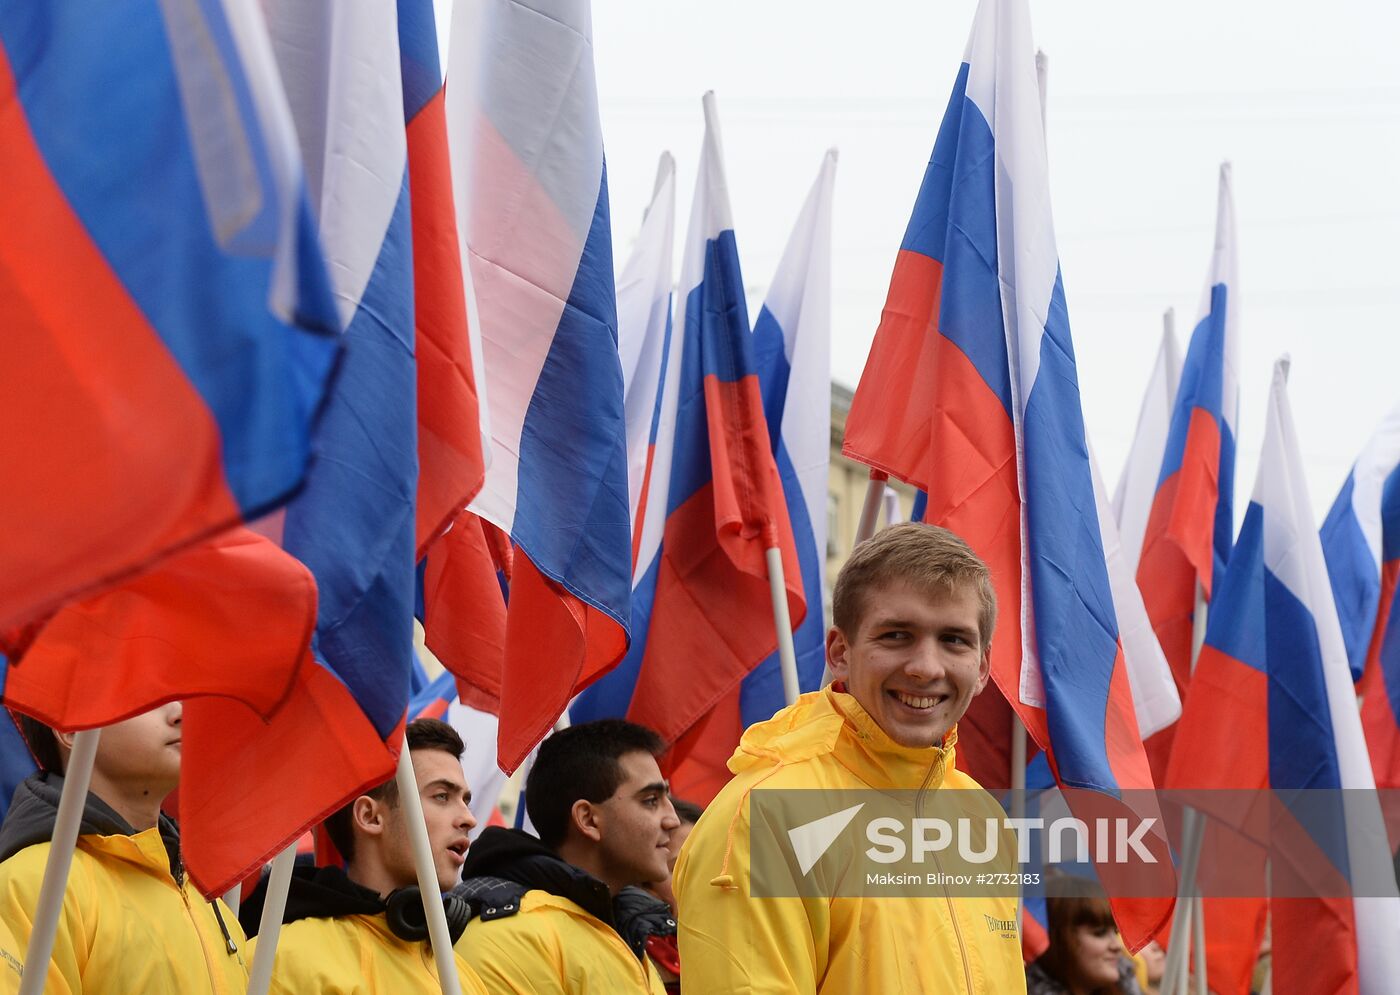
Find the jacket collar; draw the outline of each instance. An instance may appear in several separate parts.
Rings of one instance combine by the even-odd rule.
[[[879,789],[914,789],[926,785],[930,789],[939,787],[955,760],[956,728],[951,730],[940,747],[906,748],[891,739],[854,697],[833,685],[807,694],[769,720],[747,729],[729,766],[735,774],[757,764],[791,764],[827,754],[867,785]]]
[[[491,827],[484,831],[471,848],[463,868],[463,881],[454,892],[473,900],[502,891],[498,884],[512,883],[523,891],[538,890],[570,902],[615,929],[613,899],[606,885],[579,868],[566,862],[538,839],[520,830]]]
[[[139,832],[99,796],[89,791],[80,821],[79,834],[91,848],[130,862],[168,871],[177,883],[183,884],[184,874],[177,826],[162,812],[156,827]],[[28,846],[51,841],[64,782],[63,776],[53,772],[39,772],[25,779],[17,788],[10,808],[0,829],[0,860],[7,859]]]
[[[927,788],[935,789],[941,786],[946,772],[955,762],[956,726],[947,734],[941,746],[905,747],[894,741],[852,695],[827,688],[830,703],[844,718],[843,734],[838,740],[833,751],[840,762],[873,788],[902,789],[919,787],[928,779]]]
[[[342,868],[333,866],[319,867],[297,864],[293,869],[283,913],[283,924],[310,918],[335,918],[353,915],[374,916],[385,912],[385,903],[376,892],[352,881]],[[253,891],[240,902],[239,917],[249,936],[257,934],[269,876],[263,875]]]

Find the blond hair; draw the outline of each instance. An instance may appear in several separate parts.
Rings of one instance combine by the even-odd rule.
[[[971,586],[978,596],[980,649],[984,654],[989,647],[996,620],[997,604],[989,569],[963,539],[947,529],[922,523],[907,522],[884,529],[872,538],[858,545],[839,573],[833,593],[833,625],[853,638],[868,607],[866,593],[877,587],[903,582],[923,591],[953,593]]]

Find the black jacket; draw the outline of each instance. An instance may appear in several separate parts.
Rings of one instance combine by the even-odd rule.
[[[640,959],[643,954],[646,935],[673,935],[676,926],[666,903],[639,888],[626,888],[614,899],[606,885],[579,868],[566,862],[537,838],[520,830],[492,827],[485,830],[469,850],[463,869],[463,879],[452,895],[469,900],[476,915],[487,921],[518,913],[522,896],[528,890],[541,890],[569,900],[618,932]]]
[[[386,905],[376,892],[355,883],[338,867],[316,867],[310,864],[298,864],[293,870],[282,922],[289,923],[308,918],[334,918],[351,915],[371,915],[384,913]],[[257,934],[265,901],[268,877],[265,873],[251,893],[240,901],[239,920],[249,938]]]

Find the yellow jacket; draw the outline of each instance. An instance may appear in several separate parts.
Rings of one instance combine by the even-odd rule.
[[[435,959],[427,942],[403,940],[391,932],[383,914],[319,918],[307,918],[283,925],[278,943],[270,991],[287,995],[401,995],[439,992]],[[455,958],[463,995],[487,995],[487,990],[473,970],[457,954]]]
[[[850,695],[828,689],[807,694],[769,720],[747,729],[729,766],[735,777],[713,801],[685,844],[675,870],[683,985],[691,995],[718,993],[937,993],[1024,993],[1024,971],[1014,897],[887,897],[755,898],[750,896],[750,791],[755,788],[902,789],[978,788],[970,777],[954,769],[954,731],[943,748],[912,749],[896,745]]]
[[[569,900],[538,889],[524,893],[517,915],[494,920],[472,919],[456,948],[478,972],[487,992],[497,995],[621,995],[628,992],[665,995],[664,985],[649,959],[637,957],[614,929]]]
[[[477,911],[455,948],[477,972],[491,995],[665,995],[664,985],[650,959],[632,949],[613,925],[614,901],[603,883],[564,861],[528,833],[489,827],[471,847],[463,871],[464,881],[453,893],[469,899]]]
[[[172,995],[240,995],[246,990],[248,961],[244,935],[234,915],[220,902],[206,902],[182,872],[174,826],[163,817],[160,826],[127,836],[119,815],[90,795],[74,856],[44,991],[50,995],[122,995],[168,993]],[[51,832],[61,780],[53,775],[37,775],[20,784],[0,835],[0,853],[13,855],[0,862],[0,918],[14,936],[20,958],[27,944],[50,845],[39,841],[15,850],[27,838]],[[107,834],[92,831],[95,827],[114,831]]]
[[[17,943],[8,927],[0,919],[0,995],[11,995],[18,992],[23,972],[23,963],[25,955],[25,949]]]

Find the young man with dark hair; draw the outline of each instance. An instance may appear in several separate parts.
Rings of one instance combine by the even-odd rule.
[[[182,705],[175,701],[102,729],[44,988],[46,992],[126,995],[133,992],[236,993],[246,990],[249,959],[240,926],[221,901],[206,902],[184,874],[176,826],[159,808],[177,786],[180,774]],[[72,734],[57,733],[35,720],[21,716],[20,725],[41,770],[20,784],[0,831],[0,917],[22,947],[28,943],[73,740]]]
[[[908,522],[885,530],[857,547],[836,581],[826,657],[836,681],[746,730],[729,766],[735,776],[710,804],[681,852],[673,884],[679,903],[679,943],[687,991],[845,994],[849,992],[1024,992],[1015,895],[957,897],[945,892],[899,898],[833,894],[814,897],[755,897],[752,893],[751,807],[754,789],[822,789],[850,802],[851,789],[951,797],[951,789],[969,789],[958,804],[988,816],[1001,811],[955,763],[956,724],[988,680],[996,604],[988,568],[958,536],[935,526]],[[771,812],[756,829],[791,854],[788,830]],[[797,868],[774,863],[763,871],[798,878]]]
[[[396,781],[392,778],[351,801],[324,821],[324,828],[345,860],[346,867],[297,868],[293,874],[277,948],[271,987],[273,993],[339,992],[366,995],[439,991],[437,968],[428,942],[407,821]],[[406,736],[437,874],[438,888],[444,893],[456,885],[472,828],[476,825],[460,760],[464,743],[453,727],[437,719],[421,718],[406,725]],[[458,955],[455,962],[464,995],[484,995],[485,991],[475,973]],[[245,924],[261,913],[261,893],[243,911]],[[448,922],[458,933],[465,924],[465,906]]]
[[[660,977],[644,952],[644,937],[632,944],[619,933],[615,899],[623,889],[666,877],[670,832],[679,824],[656,759],[665,745],[653,731],[621,720],[600,720],[564,729],[544,740],[525,784],[525,805],[540,838],[516,830],[486,829],[469,855],[457,893],[471,900],[477,913],[456,947],[481,976],[490,992],[517,995],[564,995],[568,993],[665,993]],[[664,902],[642,895],[664,911]]]

